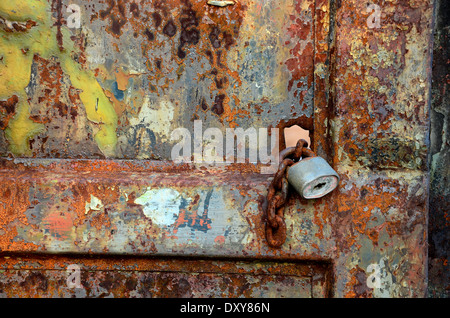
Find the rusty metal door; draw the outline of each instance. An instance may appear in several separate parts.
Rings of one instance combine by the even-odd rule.
[[[425,295],[427,242],[427,159],[430,47],[432,28],[432,1],[393,1],[368,5],[359,1],[292,0],[238,1],[222,8],[202,0],[69,1],[63,0],[17,0],[0,3],[0,164],[0,296],[53,297],[90,296],[143,297],[407,297]],[[244,131],[279,128],[279,149],[286,147],[283,130],[296,124],[309,132],[312,150],[329,161],[342,177],[338,190],[320,199],[305,200],[291,191],[286,209],[287,239],[281,248],[272,248],[266,243],[264,201],[273,174],[262,173],[265,163],[244,161],[221,164],[205,164],[195,158],[195,146],[206,150],[206,145],[193,145],[193,162],[173,163],[173,149],[178,145],[172,134],[179,129],[204,136],[209,128],[216,135],[240,128]],[[72,269],[79,270],[78,283],[66,280]],[[253,144],[243,143],[244,153],[251,155]]]

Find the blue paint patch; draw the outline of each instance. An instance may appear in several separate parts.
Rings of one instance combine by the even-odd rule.
[[[116,81],[112,83],[112,91],[114,95],[117,100],[122,101],[124,97],[124,91],[118,89],[118,85]]]

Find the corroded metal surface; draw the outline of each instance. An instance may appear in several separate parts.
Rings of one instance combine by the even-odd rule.
[[[2,66],[3,78],[8,78],[0,89],[0,99],[5,99],[7,116],[3,119],[4,134],[0,147],[2,155],[13,154],[17,156],[64,158],[96,158],[100,157],[138,159],[170,159],[170,151],[174,143],[169,134],[178,127],[192,128],[192,119],[202,119],[205,127],[216,127],[222,129],[229,127],[276,127],[281,121],[300,116],[311,117],[313,112],[313,1],[240,1],[227,9],[207,5],[204,0],[140,1],[79,1],[81,29],[69,28],[63,23],[68,17],[67,6],[77,2],[57,0],[50,2],[21,0],[2,4],[0,11],[10,21],[31,21],[29,29],[19,32],[2,31],[2,42],[6,64],[16,65],[14,72],[22,75],[17,79],[10,67]],[[11,12],[19,4],[31,9],[25,11]]]
[[[342,276],[342,285],[337,288],[342,296],[389,296],[394,297],[425,296],[427,277],[427,260],[428,174],[426,165],[429,141],[429,118],[430,86],[433,15],[433,1],[394,1],[381,5],[381,28],[368,28],[367,21],[369,15],[366,10],[367,3],[358,1],[338,1],[336,5],[335,21],[336,25],[333,82],[333,117],[331,121],[336,169],[342,177],[336,199],[337,212],[332,218],[339,253],[336,260],[337,276]],[[377,263],[382,269],[382,289],[367,289],[364,273],[370,263]]]
[[[77,261],[87,268],[99,267],[99,276],[85,274],[86,286],[95,297],[114,289],[102,288],[115,280],[132,282],[114,296],[149,295],[136,290],[157,276],[162,267],[146,257],[175,257],[163,268],[184,273],[167,280],[182,280],[186,290],[201,297],[200,282],[189,273],[201,273],[199,257],[211,257],[279,261],[272,268],[283,268],[282,262],[288,261],[300,268],[312,260],[329,264],[325,296],[347,297],[408,297],[425,295],[427,277],[428,155],[431,39],[433,15],[433,0],[383,2],[380,28],[369,28],[367,4],[357,0],[328,2],[323,0],[261,1],[244,0],[223,8],[211,6],[200,0],[146,1],[82,1],[81,5],[81,29],[67,28],[67,1],[17,1],[0,3],[0,110],[0,147],[2,158],[0,176],[0,251],[12,256],[1,261],[6,274],[0,279],[5,296],[21,294],[19,286],[8,288],[10,281],[25,287],[25,295],[67,295],[47,278],[64,279],[62,268]],[[193,119],[201,119],[208,127],[286,127],[297,124],[310,131],[313,151],[330,161],[342,180],[336,192],[309,202],[290,191],[285,212],[287,239],[282,248],[274,249],[265,243],[264,199],[272,176],[259,174],[254,165],[238,164],[216,168],[141,159],[168,159],[171,147],[170,132],[177,127],[192,128]],[[203,276],[205,281],[229,288],[224,282],[228,279],[244,282],[254,273],[254,267],[236,271],[236,261],[229,261],[223,276]],[[315,284],[302,278],[311,275],[301,274],[292,282],[289,271],[257,284],[295,284],[306,297]],[[38,275],[29,265],[15,268],[17,253],[45,258],[30,262],[45,263]],[[381,288],[371,288],[367,283],[372,263],[379,267]],[[48,254],[70,253],[57,267]],[[151,296],[164,295],[158,281],[151,284]],[[180,256],[195,257],[190,266]],[[126,259],[107,258],[111,254],[119,254]],[[132,272],[133,263],[144,270]],[[85,254],[95,254],[95,260],[85,258]],[[309,271],[324,273],[314,265]]]
[[[329,264],[323,263],[308,264],[236,261],[186,260],[123,258],[77,258],[60,256],[36,257],[31,258],[22,256],[15,257],[3,256],[0,260],[0,297],[152,297],[194,297],[199,298],[208,297],[289,297],[311,297],[316,298],[329,297],[331,290],[331,274]],[[77,265],[80,271],[80,285],[74,287],[67,283],[69,276],[66,271],[70,265]]]
[[[0,178],[3,185],[2,199],[4,210],[2,217],[2,228],[5,232],[0,241],[1,251],[89,253],[117,253],[151,255],[222,256],[321,259],[332,249],[330,232],[326,235],[329,242],[320,242],[313,234],[320,228],[312,222],[310,214],[298,213],[296,209],[306,210],[307,205],[293,196],[288,199],[289,226],[302,231],[301,241],[296,241],[297,236],[282,250],[273,250],[267,246],[265,239],[265,215],[263,211],[264,198],[271,176],[245,172],[199,170],[179,172],[169,170],[152,172],[148,162],[141,163],[148,170],[141,172],[138,161],[128,162],[102,161],[97,161],[96,172],[85,161],[73,161],[69,162],[51,161],[32,168],[17,163],[15,172],[6,169]],[[312,244],[319,249],[310,254]],[[302,224],[303,230],[291,223]]]

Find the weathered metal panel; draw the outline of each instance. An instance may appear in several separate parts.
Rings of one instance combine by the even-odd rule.
[[[269,297],[304,298],[329,296],[331,291],[331,274],[329,264],[323,263],[311,264],[237,261],[203,260],[184,260],[129,258],[79,258],[59,256],[35,257],[31,258],[22,256],[14,257],[5,256],[0,258],[0,297],[150,297],[154,298],[193,297],[197,298],[250,297],[264,298]],[[80,278],[78,286],[73,286],[70,277],[71,271],[66,272],[71,265],[79,269]]]
[[[156,256],[228,257],[288,261],[296,264],[313,260],[332,264],[331,292],[322,293],[322,285],[310,287],[329,297],[418,297],[426,294],[429,119],[431,46],[433,0],[391,1],[382,5],[380,27],[369,27],[367,4],[359,1],[243,1],[226,8],[212,8],[203,1],[86,1],[81,3],[82,29],[69,29],[63,17],[68,3],[18,0],[11,12],[11,2],[1,2],[2,23],[0,47],[3,61],[0,65],[1,147],[2,155],[16,158],[1,160],[0,251],[11,253],[72,253],[78,257],[91,252],[102,265],[100,276],[115,275],[121,280],[154,278],[154,273],[115,273],[109,254]],[[193,119],[200,119],[209,127],[285,127],[296,123],[310,130],[313,150],[330,161],[341,177],[339,189],[324,198],[308,201],[291,192],[286,210],[287,240],[280,249],[270,248],[265,241],[264,199],[272,176],[262,174],[252,165],[232,165],[221,168],[136,159],[167,159],[172,145],[167,138],[175,127],[191,128]],[[15,262],[5,261],[6,283],[16,280],[31,282],[29,295],[58,295],[57,284],[40,293],[39,278],[33,286],[34,268],[12,268]],[[372,264],[378,265],[381,287],[371,288],[367,282]],[[84,276],[95,297],[111,289],[98,289],[100,282],[91,274]],[[62,270],[47,262],[42,275],[62,280]],[[200,273],[178,258],[166,268],[185,268],[184,273]],[[188,274],[181,274],[192,290],[200,283]],[[201,276],[221,286],[224,276]],[[224,275],[240,280],[245,270]],[[7,297],[21,292],[3,287]],[[303,273],[294,284],[306,287]],[[79,260],[83,265],[96,266],[86,259]],[[113,295],[131,295],[123,290]],[[123,261],[141,263],[131,258]]]
[[[289,119],[302,116],[313,117],[313,55],[314,1],[241,1],[224,9],[208,5],[203,0],[141,1],[56,1],[20,1],[2,3],[0,10],[8,21],[31,21],[27,29],[20,32],[13,30],[2,30],[2,48],[4,62],[1,67],[4,80],[0,93],[0,100],[5,100],[6,115],[2,124],[1,154],[30,157],[73,158],[87,158],[170,159],[170,152],[175,142],[170,138],[172,130],[182,127],[193,130],[193,119],[201,119],[205,127],[227,128],[274,127]],[[80,8],[80,28],[70,28],[63,22],[69,20],[71,10],[67,6],[75,4]],[[12,12],[19,5],[28,9]]]
[[[429,144],[429,115],[433,9],[433,1],[393,1],[380,4],[380,26],[370,28],[366,2],[354,1],[337,1],[336,6],[336,26],[333,83],[333,118],[331,122],[333,139],[334,163],[343,180],[336,195],[337,207],[333,227],[337,241],[336,276],[341,278],[336,290],[339,296],[360,297],[424,297],[426,293],[427,268],[428,173],[426,164]],[[381,288],[368,288],[366,281],[369,263],[377,263],[381,271]]]
[[[152,168],[151,163],[146,161],[121,162],[108,160],[96,161],[96,171],[92,171],[91,162],[72,160],[64,161],[48,160],[44,161],[32,160],[14,164],[15,172],[4,170],[0,177],[3,188],[1,195],[3,214],[1,221],[3,235],[0,244],[1,251],[22,252],[109,253],[151,255],[221,256],[305,259],[328,259],[334,246],[330,224],[324,220],[327,212],[321,205],[327,199],[321,199],[314,202],[292,197],[287,210],[287,223],[290,233],[286,246],[279,250],[274,250],[267,246],[265,239],[265,216],[263,208],[266,191],[271,176],[245,172],[209,171],[187,169],[183,173],[168,165],[165,172]],[[13,164],[7,160],[4,165]]]

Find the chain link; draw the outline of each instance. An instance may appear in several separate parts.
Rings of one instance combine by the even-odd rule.
[[[267,210],[266,237],[268,244],[272,247],[279,247],[286,241],[286,225],[284,219],[284,209],[287,199],[289,185],[287,178],[287,169],[294,164],[303,158],[316,156],[312,150],[308,148],[308,142],[300,138],[295,147],[291,147],[287,148],[281,152],[279,158],[280,162],[279,167],[269,187],[267,198]]]

